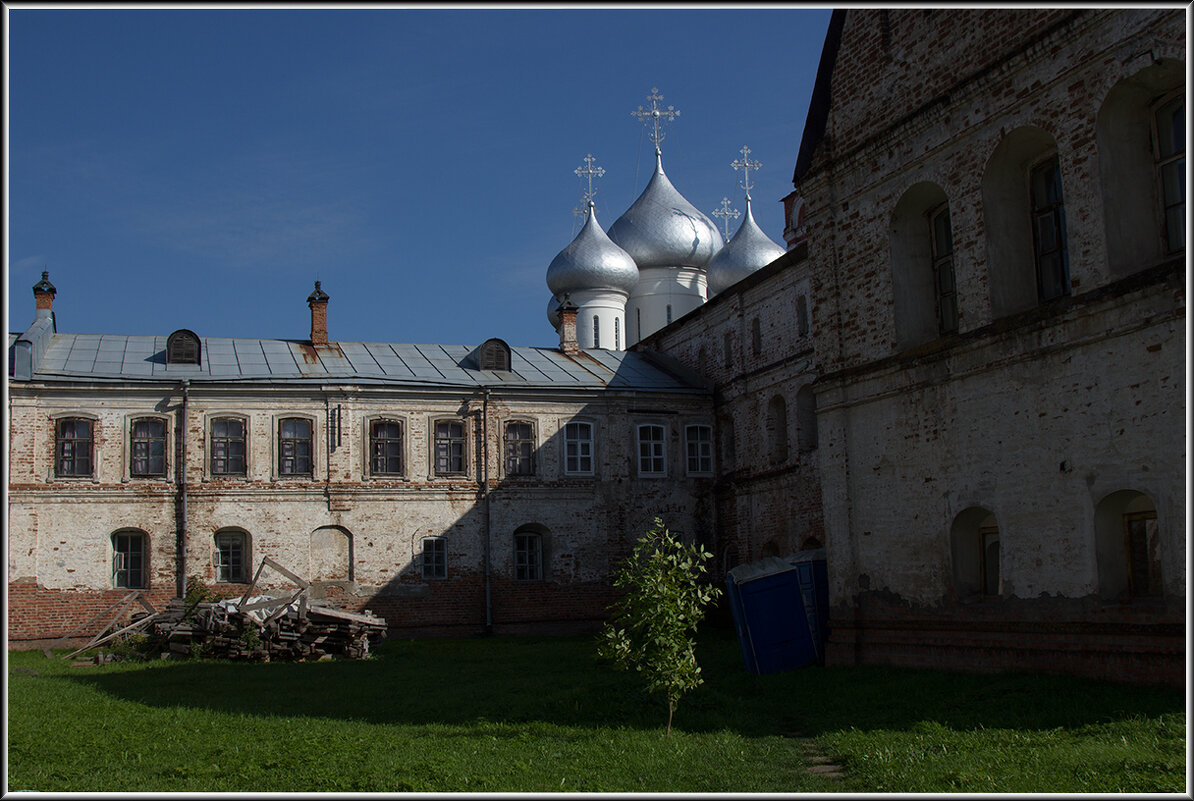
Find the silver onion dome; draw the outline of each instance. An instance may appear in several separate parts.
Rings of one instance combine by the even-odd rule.
[[[554,295],[549,298],[547,306],[546,313],[548,321],[554,329],[558,330],[560,322],[559,310],[561,306],[561,301]]]
[[[749,196],[746,200],[746,210],[744,219],[738,230],[726,245],[708,261],[707,278],[710,295],[718,294],[757,270],[767,265],[786,253],[785,249],[774,242],[761,230],[753,218]]]
[[[663,171],[661,155],[657,151],[655,172],[644,191],[628,210],[611,225],[609,237],[633,257],[639,268],[687,266],[705,268],[711,257],[722,248],[722,237],[715,224],[683,197],[673,186]]]
[[[597,221],[594,206],[590,201],[585,223],[580,232],[572,242],[553,259],[547,271],[547,284],[551,292],[558,297],[570,292],[607,289],[620,290],[629,295],[638,282],[638,269],[630,255],[612,241]]]

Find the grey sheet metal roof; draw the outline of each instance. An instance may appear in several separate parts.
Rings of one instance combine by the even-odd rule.
[[[38,381],[85,380],[221,382],[310,383],[345,382],[368,384],[455,387],[501,386],[533,388],[621,389],[638,391],[704,393],[710,388],[696,376],[667,357],[632,352],[589,350],[572,357],[554,348],[512,347],[510,373],[475,369],[468,357],[474,349],[461,345],[334,342],[318,347],[304,341],[201,337],[201,364],[166,364],[166,336],[91,335],[54,333],[31,378]]]

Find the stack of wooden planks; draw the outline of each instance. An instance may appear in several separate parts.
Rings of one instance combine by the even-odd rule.
[[[302,594],[298,599],[257,596],[247,599],[198,604],[190,610],[178,599],[170,602],[153,623],[150,636],[164,653],[262,661],[279,660],[311,660],[325,657],[368,658],[372,646],[385,637],[386,620],[370,613],[352,613],[321,604],[309,604]]]

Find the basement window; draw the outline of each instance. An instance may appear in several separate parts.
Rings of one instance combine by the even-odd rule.
[[[119,531],[112,535],[113,549],[113,585],[118,588],[140,589],[146,587],[145,578],[145,533],[137,531]]]
[[[423,579],[442,579],[447,578],[446,541],[441,537],[426,537],[422,541],[421,570]]]
[[[217,582],[230,583],[244,583],[247,578],[246,566],[248,561],[247,535],[240,531],[220,531],[215,534],[214,564]]]

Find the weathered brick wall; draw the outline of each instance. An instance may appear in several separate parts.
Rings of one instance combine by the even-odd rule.
[[[798,299],[811,291],[806,263],[795,252],[722,293],[698,309],[643,341],[634,349],[662,351],[717,384],[716,404],[717,474],[716,505],[718,570],[769,555],[788,555],[813,542],[824,544],[817,449],[801,449],[802,430],[797,417],[797,393],[813,381],[815,364],[811,331],[801,331],[797,313]],[[768,407],[777,395],[785,401],[787,454],[776,461],[771,450],[774,435]]]
[[[1184,14],[1179,10],[935,11],[850,9],[843,29],[826,134],[797,190],[808,205],[810,279],[815,302],[821,483],[833,605],[831,655],[835,660],[1028,668],[1171,680],[1180,656],[1171,631],[1184,622],[1185,573],[1185,284],[1180,255],[1168,265],[1143,252],[1130,270],[1115,273],[1108,264],[1108,193],[1117,189],[1106,177],[1097,121],[1112,89],[1149,71],[1184,72]],[[999,231],[986,230],[992,214],[983,186],[997,171],[1031,167],[994,158],[1007,135],[1030,128],[1055,142],[1065,199],[1071,297],[1010,313],[997,302],[993,272],[1009,246]],[[952,224],[959,319],[959,333],[905,350],[898,342],[896,296],[903,278],[893,266],[893,215],[908,190],[927,181],[944,192]],[[1121,489],[1141,492],[1155,505],[1162,541],[1165,602],[1100,602],[1095,510],[1102,498]],[[961,511],[975,505],[994,512],[999,530],[1003,587],[978,618],[956,595],[950,526]],[[1119,633],[1129,654],[1107,661]],[[1098,629],[1113,616],[1119,628]]]
[[[713,423],[710,397],[697,395],[606,397],[593,393],[567,400],[548,394],[495,392],[487,405],[479,394],[345,389],[326,398],[306,390],[190,387],[186,417],[187,571],[214,583],[214,534],[231,527],[248,533],[251,568],[268,556],[302,576],[316,576],[322,565],[312,534],[329,528],[346,533],[351,543],[351,573],[318,583],[311,591],[351,608],[377,610],[398,631],[469,632],[485,629],[484,534],[489,529],[492,607],[490,619],[495,628],[598,622],[610,600],[609,570],[658,514],[674,529],[704,541],[711,541],[710,479],[685,476],[683,426]],[[148,534],[149,595],[158,603],[175,596],[178,487],[174,480],[173,447],[168,479],[129,479],[125,437],[131,417],[165,409],[175,445],[182,396],[167,389],[153,393],[120,386],[63,389],[42,385],[14,385],[11,402],[13,432],[9,522],[10,639],[57,637],[126,593],[111,587],[112,532],[129,527]],[[63,480],[53,476],[54,417],[83,412],[96,418],[95,477]],[[212,417],[228,413],[244,416],[248,424],[248,475],[240,479],[211,476],[206,435]],[[314,420],[314,477],[294,480],[277,476],[277,419],[302,414]],[[406,422],[405,476],[374,480],[367,471],[368,421],[380,415]],[[463,476],[435,477],[432,462],[432,423],[441,418],[465,420],[469,435],[468,469]],[[531,421],[536,434],[536,476],[529,478],[505,476],[502,444],[506,421]],[[595,423],[595,477],[564,475],[562,427],[575,418]],[[666,478],[637,477],[635,427],[640,422],[662,423],[668,432]],[[529,524],[545,532],[544,581],[514,581],[514,531]],[[428,535],[446,539],[448,578],[422,579],[421,540]],[[490,498],[488,516],[481,482],[483,411],[488,413]],[[338,407],[342,423],[338,445],[329,447],[328,410]],[[286,589],[290,582],[267,568],[262,589]],[[244,584],[216,586],[239,593]]]

